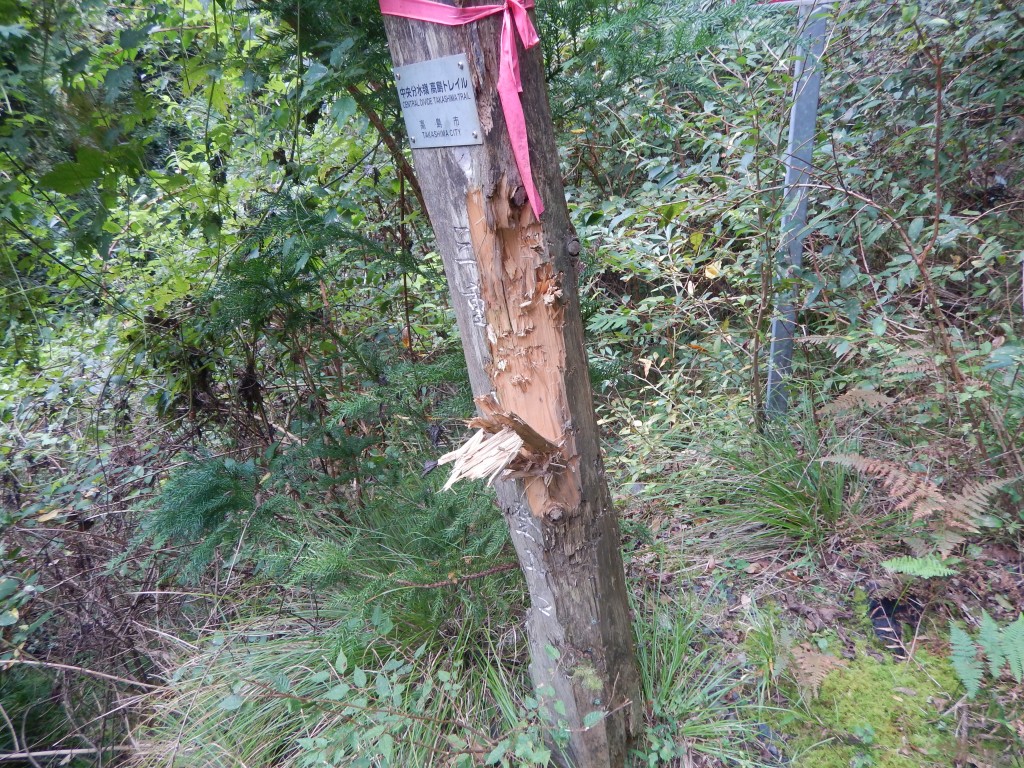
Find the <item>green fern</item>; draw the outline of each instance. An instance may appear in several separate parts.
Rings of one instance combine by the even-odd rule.
[[[957,675],[966,690],[969,697],[973,698],[980,689],[984,670],[981,663],[977,657],[977,648],[970,635],[954,622],[950,623],[950,634],[952,653],[951,662]]]
[[[1007,660],[1011,674],[1017,683],[1024,681],[1024,612],[1017,619],[1002,630],[1000,647]]]
[[[978,643],[985,649],[990,673],[994,677],[998,677],[1006,660],[1006,656],[1003,651],[1001,630],[998,624],[987,612],[983,610],[978,636]]]
[[[974,698],[980,690],[985,668],[979,658],[979,651],[987,663],[988,670],[993,679],[998,678],[1008,666],[1010,674],[1018,684],[1024,679],[1024,612],[1013,622],[1002,628],[987,612],[983,611],[979,631],[973,637],[955,622],[950,622],[950,635],[953,667],[970,697]]]
[[[882,566],[891,572],[921,578],[934,578],[954,575],[958,571],[949,567],[938,557],[932,554],[921,557],[911,557],[907,556],[894,558],[883,562]]]

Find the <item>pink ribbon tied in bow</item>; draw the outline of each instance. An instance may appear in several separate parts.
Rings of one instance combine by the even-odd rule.
[[[535,217],[539,218],[544,209],[534,184],[530,159],[525,117],[520,96],[522,88],[516,39],[516,31],[526,50],[540,42],[528,12],[534,5],[534,0],[505,0],[504,4],[461,8],[427,0],[379,0],[382,14],[458,27],[501,13],[503,17],[500,44],[499,74],[497,88],[515,160]]]

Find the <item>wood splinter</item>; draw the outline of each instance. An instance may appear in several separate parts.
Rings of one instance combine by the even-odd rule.
[[[546,480],[553,473],[565,469],[565,461],[560,447],[542,436],[515,414],[501,411],[493,395],[475,398],[482,415],[469,421],[469,426],[478,430],[464,445],[438,458],[437,465],[454,463],[452,471],[442,490],[448,490],[461,479],[486,479],[488,486],[499,474],[506,478],[543,476]]]

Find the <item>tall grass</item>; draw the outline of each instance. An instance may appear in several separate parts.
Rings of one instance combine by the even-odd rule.
[[[464,632],[412,649],[381,635],[367,644],[368,632],[354,632],[349,611],[336,614],[295,611],[291,615],[254,618],[225,628],[200,644],[195,652],[183,657],[170,676],[169,692],[156,702],[149,719],[137,730],[136,739],[144,746],[135,762],[141,766],[229,766],[386,765],[437,765],[452,759],[469,764],[494,750],[504,737],[524,735],[537,724],[525,717],[523,649],[514,636],[489,636],[486,643],[478,640],[492,630],[482,625],[466,626]]]
[[[464,614],[460,632],[445,635],[439,624],[428,640],[413,649],[397,636],[356,625],[349,610],[332,611],[293,604],[219,628],[181,655],[168,674],[168,691],[153,702],[148,719],[133,734],[141,747],[134,764],[141,768],[305,767],[318,765],[381,766],[481,765],[490,757],[494,765],[546,765],[551,753],[544,744],[560,737],[558,724],[548,721],[538,695],[528,687],[525,635]],[[703,625],[704,607],[693,603],[667,604],[656,595],[643,595],[638,605],[637,638],[646,716],[644,736],[635,751],[632,764],[653,766],[698,755],[708,765],[756,766],[757,711],[743,698],[744,670],[724,657],[725,652]],[[639,605],[658,606],[648,612]]]
[[[745,697],[746,681],[744,668],[726,658],[725,649],[703,623],[709,607],[695,600],[664,605],[659,595],[651,595],[651,604],[659,606],[637,621],[637,648],[643,694],[646,699],[648,718],[644,743],[637,752],[637,764],[651,766],[677,764],[671,761],[681,760],[683,765],[708,764],[739,766],[760,766],[755,747],[757,737],[758,707]]]

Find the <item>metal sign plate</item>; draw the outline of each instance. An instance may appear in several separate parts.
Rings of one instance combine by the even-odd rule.
[[[466,55],[455,55],[399,67],[394,70],[401,108],[413,149],[483,144],[473,87],[466,64]]]

